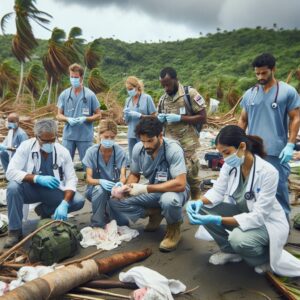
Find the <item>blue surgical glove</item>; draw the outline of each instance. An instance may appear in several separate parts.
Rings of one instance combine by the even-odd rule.
[[[2,144],[0,144],[0,152],[7,150],[7,146],[6,146]]]
[[[213,215],[204,215],[193,213],[192,214],[188,213],[188,216],[191,224],[196,225],[203,225],[212,224],[220,226],[222,223],[222,218],[221,216]]]
[[[162,123],[166,122],[166,114],[164,113],[159,113],[157,117],[160,122]]]
[[[52,176],[47,176],[49,175],[44,176],[40,175],[35,175],[33,181],[34,179],[34,183],[36,183],[42,186],[52,189],[58,188],[60,184],[60,182],[56,177]]]
[[[84,116],[76,118],[77,124],[82,124],[86,121],[87,117]]]
[[[142,115],[140,112],[134,111],[130,111],[128,112],[128,116],[129,116],[133,119],[140,119]]]
[[[63,220],[63,221],[67,220],[67,216],[68,212],[69,204],[67,201],[63,200],[62,201],[58,207],[56,209],[53,218],[56,220]]]
[[[122,182],[118,182],[116,183],[115,183],[114,187],[122,187],[123,185],[123,183]]]
[[[132,110],[128,107],[126,107],[123,111],[124,114],[127,114]]]
[[[166,119],[167,123],[175,123],[180,121],[181,119],[181,115],[175,114],[166,114]]]
[[[111,191],[115,184],[116,183],[108,180],[103,179],[99,179],[99,183],[103,188],[104,189],[107,191]]]
[[[286,143],[288,144],[284,147],[279,156],[279,159],[281,159],[280,163],[283,164],[289,162],[292,158],[295,145],[296,144],[290,143]]]
[[[187,202],[186,209],[187,213],[193,214],[194,213],[199,213],[200,210],[203,205],[203,202],[200,200],[195,200],[197,201],[192,200]]]
[[[68,119],[67,117],[67,122],[71,125],[69,126],[73,126],[77,124],[78,123],[77,118],[73,118],[69,117]]]

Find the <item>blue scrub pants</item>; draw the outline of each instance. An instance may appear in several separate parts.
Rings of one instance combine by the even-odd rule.
[[[149,208],[161,208],[161,213],[165,218],[168,224],[173,224],[182,221],[183,217],[182,212],[182,208],[189,197],[189,191],[185,190],[184,192],[176,193],[175,192],[157,193],[142,194],[137,196],[126,198],[121,200],[110,198],[109,203],[110,208],[111,218],[116,220],[118,225],[128,225],[129,221],[136,222],[140,218],[146,218],[146,210]]]
[[[28,204],[42,202],[42,209],[47,216],[53,214],[58,206],[64,198],[64,192],[58,189],[51,189],[34,184],[28,183],[26,182],[18,183],[15,181],[10,181],[7,187],[7,201],[8,211],[9,225],[8,223],[9,230],[18,230],[22,228],[23,210],[23,204]],[[82,195],[76,192],[71,202],[69,207],[68,212],[76,211],[82,208],[84,204],[84,199]]]
[[[69,151],[73,161],[76,149],[77,148],[79,153],[80,161],[82,161],[88,148],[92,146],[94,142],[90,141],[83,141],[67,140],[63,139],[62,141],[62,145],[69,150]]]
[[[0,154],[1,163],[3,168],[6,173],[7,169],[9,162],[9,156],[7,152],[8,151],[1,151]]]
[[[86,198],[90,201],[92,202],[92,211],[91,222],[91,226],[96,227],[104,227],[107,222],[106,221],[107,204],[110,198],[110,192],[109,192],[104,189],[99,185],[91,187],[90,188],[89,186],[86,192]]]
[[[128,146],[129,162],[129,166],[131,162],[133,148],[135,145],[135,144],[139,142],[139,139],[135,138],[128,138]]]
[[[278,171],[279,173],[279,180],[276,195],[277,200],[278,200],[284,210],[287,217],[287,219],[291,211],[289,201],[288,179],[290,172],[290,168],[288,163],[282,164],[280,164],[280,160],[278,157],[272,156],[267,156],[263,158],[274,166]]]

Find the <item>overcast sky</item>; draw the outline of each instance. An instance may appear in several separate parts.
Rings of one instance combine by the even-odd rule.
[[[78,26],[83,30],[83,37],[88,41],[101,37],[106,38],[110,37],[129,42],[142,41],[176,40],[191,37],[198,37],[201,31],[204,35],[209,32],[214,33],[217,27],[228,30],[237,29],[243,27],[254,27],[259,26],[271,28],[275,22],[278,28],[300,28],[300,0],[172,0],[37,0],[36,5],[39,10],[47,12],[53,16],[49,29],[59,27],[68,32],[71,27]],[[0,17],[9,12],[13,11],[14,0],[0,0]],[[33,23],[34,32],[37,37],[45,39],[50,38],[50,33]],[[7,26],[7,33],[15,33],[14,18],[13,17]]]

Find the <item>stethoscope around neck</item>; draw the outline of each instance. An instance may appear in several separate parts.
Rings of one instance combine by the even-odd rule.
[[[114,182],[119,181],[120,175],[120,173],[117,167],[116,161],[116,157],[115,148],[113,145],[112,149],[113,147],[113,178],[112,178]],[[99,174],[101,173],[99,163],[100,150],[101,144],[100,142],[97,152],[97,173]]]
[[[277,98],[278,100],[279,88],[279,83],[280,82],[276,81],[276,92],[273,102],[272,101],[271,106],[273,109],[277,109],[278,107]],[[254,105],[254,101],[259,90],[259,85],[254,85],[256,86],[252,87],[251,91],[253,94],[253,90],[256,89],[254,96],[252,93],[251,101],[250,105]]]
[[[86,104],[87,103],[87,99],[85,94],[85,90],[83,86],[82,88],[83,93],[83,97],[81,99],[83,102],[84,103]],[[71,95],[73,88],[74,87],[71,87],[67,101],[69,101],[71,99],[73,102],[73,99]]]
[[[256,166],[256,158],[254,154],[253,170],[252,175],[252,179],[250,187],[250,190],[244,194],[244,199],[248,201],[253,200],[255,197],[255,195],[253,191],[254,178],[255,174]],[[235,172],[235,178],[237,175],[237,169],[238,168],[234,167],[229,171],[229,175],[231,175],[231,173]],[[232,197],[233,195],[233,194],[229,196]]]
[[[54,147],[54,163],[52,164],[52,168],[53,170],[57,170],[58,169],[57,158],[57,151],[55,145]],[[32,160],[34,161],[39,159],[39,151],[36,151],[32,152]],[[36,139],[33,144],[31,148],[31,151],[35,145],[37,141],[37,139]],[[52,153],[48,153],[51,154],[52,156]]]
[[[130,99],[127,103],[126,108],[130,107],[129,106],[130,100],[132,103],[134,109],[133,97],[130,97]],[[136,108],[139,109],[140,105],[140,103],[141,93],[138,98],[137,105],[136,103]]]

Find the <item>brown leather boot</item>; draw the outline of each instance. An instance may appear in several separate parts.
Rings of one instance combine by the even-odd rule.
[[[8,232],[8,236],[4,245],[4,248],[10,248],[17,244],[18,242],[22,240],[23,236],[22,235],[22,229],[18,229],[20,230],[11,230]]]
[[[170,252],[176,249],[179,242],[181,238],[180,229],[182,222],[178,222],[178,223],[171,224],[167,224],[167,229],[166,234],[162,242],[161,242],[159,247],[160,251],[165,252]]]
[[[147,225],[145,226],[144,231],[149,232],[153,232],[157,230],[158,229],[163,218],[163,217],[161,214],[161,209],[159,208],[150,208],[146,210],[146,216],[149,216],[149,220]]]

